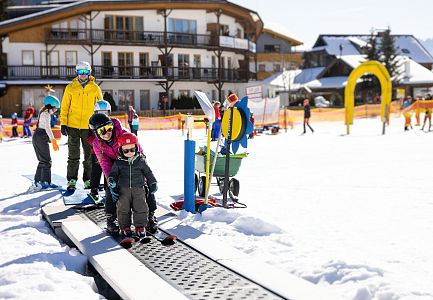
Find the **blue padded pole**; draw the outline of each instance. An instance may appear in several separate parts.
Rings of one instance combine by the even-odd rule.
[[[191,140],[185,140],[184,147],[185,150],[184,155],[184,198],[183,209],[191,213],[195,213],[195,184],[194,180],[195,170],[195,141]]]

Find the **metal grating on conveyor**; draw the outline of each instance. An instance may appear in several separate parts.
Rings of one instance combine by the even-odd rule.
[[[148,268],[165,280],[190,299],[198,299],[202,300],[213,299],[279,299],[285,299],[215,262],[194,249],[183,243],[178,241],[173,246],[165,247],[158,241],[153,238],[151,243],[145,244],[136,243],[129,250],[134,256]],[[102,228],[105,228],[105,216],[103,208],[91,211],[87,211],[83,214]]]

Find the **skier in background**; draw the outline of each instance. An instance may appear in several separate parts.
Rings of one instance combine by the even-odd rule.
[[[306,125],[308,126],[312,133],[314,133],[314,131],[312,127],[310,126],[309,121],[309,120],[311,116],[309,101],[308,99],[304,99],[303,103],[304,109],[304,115],[303,130],[304,128],[303,134],[306,134]]]
[[[37,123],[37,128],[34,134],[32,141],[36,156],[39,162],[34,178],[34,182],[31,188],[36,189],[56,188],[58,186],[51,182],[51,164],[52,164],[49,147],[49,142],[51,142],[54,151],[58,151],[59,147],[52,131],[50,123],[52,114],[60,107],[60,101],[54,96],[50,95],[45,97],[43,101],[44,105],[39,112],[39,117]]]
[[[214,121],[211,135],[211,139],[212,141],[216,141],[218,139],[219,131],[220,133],[221,121],[220,107],[220,103],[219,101],[215,101],[213,107],[215,115],[215,119]]]
[[[22,138],[31,137],[32,135],[30,128],[35,111],[32,105],[30,104],[29,104],[24,114],[23,127],[23,133]]]
[[[410,129],[413,129],[411,122],[412,112],[408,110],[405,111],[405,109],[412,105],[412,99],[409,95],[405,101],[404,101],[402,106],[401,108],[403,111],[403,115],[405,119],[405,123],[404,130],[407,131]]]
[[[18,122],[17,113],[13,113],[11,116],[12,133],[12,137],[16,137],[20,136],[18,134]]]
[[[157,182],[150,168],[147,163],[144,155],[138,151],[138,140],[135,134],[127,132],[121,135],[118,139],[119,153],[118,159],[113,163],[108,180],[113,201],[117,203],[117,214],[121,237],[125,238],[134,236],[140,239],[146,237],[146,232],[145,227],[147,226],[149,209],[146,200],[148,193],[153,194],[157,191]],[[135,232],[132,234],[131,226],[131,218],[132,216]]]
[[[138,114],[134,113],[133,118],[131,124],[131,132],[137,136],[138,135],[139,125],[140,123]]]

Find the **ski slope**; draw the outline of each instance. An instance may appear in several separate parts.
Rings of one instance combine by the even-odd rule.
[[[379,119],[355,120],[350,136],[346,136],[343,123],[314,123],[314,115],[311,122],[316,133],[303,135],[300,126],[277,135],[264,134],[249,141],[248,158],[244,159],[236,177],[240,182],[240,201],[248,205],[246,209],[227,210],[220,208],[207,209],[202,215],[180,212],[179,216],[184,222],[205,233],[215,237],[215,243],[232,246],[249,256],[319,285],[325,286],[346,298],[356,300],[433,299],[433,236],[432,161],[430,153],[433,146],[433,134],[420,131],[418,126],[411,132],[403,132],[403,118],[393,118],[385,136],[381,135],[382,128]],[[70,299],[99,299],[92,277],[83,276],[87,259],[77,251],[66,246],[56,239],[42,219],[39,212],[39,205],[60,201],[58,193],[52,191],[24,194],[31,182],[22,176],[31,174],[36,170],[37,161],[31,144],[21,139],[0,144],[0,294],[0,298],[24,299],[40,297]],[[166,207],[183,194],[183,142],[185,138],[180,131],[141,131],[138,136],[159,184],[157,195],[159,204]],[[61,146],[59,152],[53,153],[53,174],[66,174],[67,146]],[[205,131],[196,129],[192,134],[199,147],[205,144]],[[216,186],[212,186],[210,193],[221,198]]]

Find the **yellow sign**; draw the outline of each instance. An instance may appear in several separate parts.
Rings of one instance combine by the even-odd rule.
[[[397,99],[404,99],[405,97],[405,89],[397,89]]]
[[[363,63],[356,68],[350,73],[345,90],[345,122],[347,130],[347,134],[351,133],[350,132],[350,125],[353,124],[354,98],[354,93],[357,80],[366,73],[375,75],[378,79],[380,83],[381,87],[382,94],[381,99],[382,99],[381,108],[381,116],[382,120],[386,120],[390,111],[389,107],[391,102],[392,84],[389,74],[387,70],[382,64],[377,61],[368,61]]]
[[[233,141],[237,141],[241,139],[245,134],[246,125],[245,116],[235,107],[230,107],[225,112],[223,117],[221,127],[222,125],[222,131],[223,135],[227,138],[228,136],[228,132],[230,113],[232,109],[233,111],[233,117],[231,135],[231,140]]]

